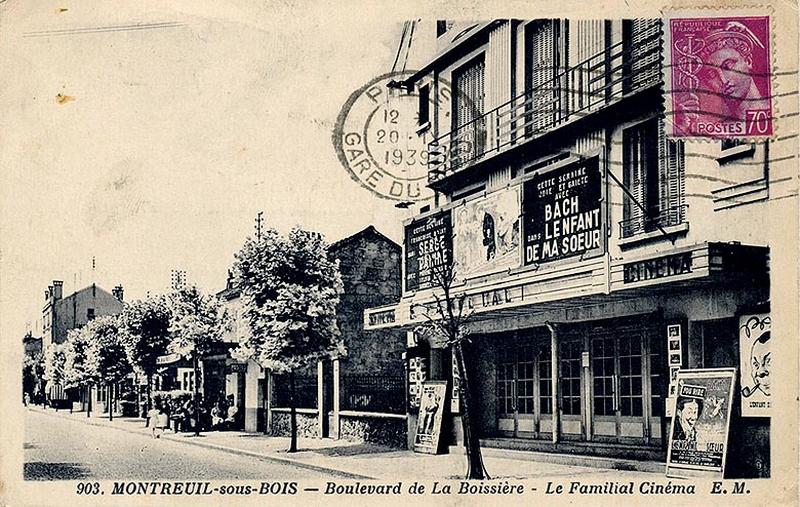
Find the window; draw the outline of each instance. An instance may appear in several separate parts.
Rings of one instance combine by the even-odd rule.
[[[482,56],[454,72],[453,77],[452,117],[453,129],[450,140],[451,168],[456,169],[484,154],[486,141],[486,130],[484,113],[484,86],[485,64]]]
[[[93,308],[88,308],[87,311],[87,320],[93,320],[95,317],[95,309]]]
[[[503,414],[510,414],[514,413],[514,396],[513,392],[514,382],[514,372],[515,360],[513,347],[505,347],[500,353],[498,368],[498,392],[499,412]]]
[[[552,364],[550,347],[549,343],[542,347],[539,353],[538,361],[539,375],[539,388],[540,410],[541,414],[552,414],[552,387],[551,368]]]
[[[566,415],[579,415],[581,412],[580,379],[581,381],[581,359],[583,347],[581,341],[568,341],[562,345],[563,350],[561,360],[561,371],[559,372],[561,380],[562,408],[562,412]]]
[[[452,28],[454,22],[446,20],[436,20],[436,34],[437,38],[443,35]]]
[[[720,152],[718,158],[719,163],[723,163],[736,158],[745,157],[753,155],[755,148],[755,144],[738,139],[724,139],[720,141]]]
[[[178,368],[178,380],[180,389],[186,391],[194,391],[194,373],[193,369],[189,368]]]
[[[623,21],[624,59],[625,78],[623,82],[624,93],[627,93],[660,82],[660,70],[661,21],[657,19],[635,19]]]
[[[517,409],[520,414],[534,414],[534,371],[536,356],[536,351],[534,346],[524,346],[519,348],[517,367]]]
[[[430,122],[430,117],[430,85],[424,85],[419,88],[418,122],[419,125],[424,125]]]
[[[623,183],[627,189],[623,205],[623,219],[620,233],[621,239],[671,226],[679,225],[684,222],[684,151],[682,142],[669,140],[664,136],[662,120],[654,118],[627,129],[623,133]]]
[[[614,377],[615,373],[614,358],[615,354],[613,337],[597,337],[592,342],[592,362],[593,384],[594,411],[595,415],[605,416],[614,415],[616,410],[614,399],[615,394],[614,387]]]
[[[530,135],[550,128],[557,119],[561,108],[560,97],[562,90],[560,84],[555,82],[556,78],[567,65],[566,48],[566,29],[562,32],[559,20],[545,19],[535,21],[526,27],[526,83],[526,110],[529,116],[527,121],[530,125],[526,130],[526,134]]]

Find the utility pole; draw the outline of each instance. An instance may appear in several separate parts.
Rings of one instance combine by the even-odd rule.
[[[263,218],[263,211],[259,211],[257,214],[256,221],[255,219],[256,224],[255,227],[256,231],[256,235],[257,241],[261,241],[262,236]]]

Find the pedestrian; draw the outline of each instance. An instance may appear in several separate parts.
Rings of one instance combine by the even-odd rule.
[[[160,437],[167,425],[166,419],[166,415],[161,408],[161,404],[157,402],[149,412],[148,410],[148,425],[151,429],[152,438],[160,438]]]
[[[25,392],[24,395],[24,405],[27,407],[30,403],[30,394],[27,392]]]
[[[236,429],[236,424],[238,412],[238,408],[235,402],[233,395],[228,396],[228,407],[227,412],[226,425],[227,429],[232,430]]]

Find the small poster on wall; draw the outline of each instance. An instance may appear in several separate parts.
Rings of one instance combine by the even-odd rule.
[[[675,412],[670,429],[666,472],[668,477],[705,477],[722,478],[727,450],[729,426],[735,371],[732,367],[715,369],[682,370],[677,372],[677,394],[675,406]]]
[[[683,361],[682,357],[682,333],[680,324],[672,324],[667,326],[667,346],[669,374],[669,385],[665,413],[666,417],[672,417],[674,414],[677,389],[677,372],[681,369]]]
[[[458,367],[457,359],[455,350],[452,350],[451,354],[452,360],[452,390],[450,408],[451,413],[457,414],[460,410],[460,373]]]
[[[769,314],[752,314],[740,317],[739,337],[740,379],[742,402],[741,409],[743,417],[770,417],[772,412],[771,397],[771,318]]]
[[[429,381],[422,384],[420,407],[414,441],[414,451],[429,454],[438,454],[443,415],[443,408],[445,408],[447,381]]]
[[[410,406],[413,408],[419,407],[420,405],[423,381],[424,383],[427,379],[427,369],[425,359],[421,357],[413,357],[409,359],[408,378],[408,397]]]

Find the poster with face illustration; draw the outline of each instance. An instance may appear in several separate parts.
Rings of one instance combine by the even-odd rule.
[[[469,201],[462,205],[453,208],[454,226],[453,250],[456,274],[460,280],[505,269],[518,267],[520,263],[519,247],[520,241],[520,196],[518,188],[513,188]]]
[[[771,393],[771,353],[772,349],[771,332],[771,318],[768,313],[744,315],[740,317],[739,328],[740,384],[742,399],[742,416],[749,417],[770,417],[772,412]]]
[[[731,368],[681,370],[677,372],[677,394],[674,413],[670,430],[667,458],[667,477],[722,477],[727,452],[729,427],[735,370]]]

